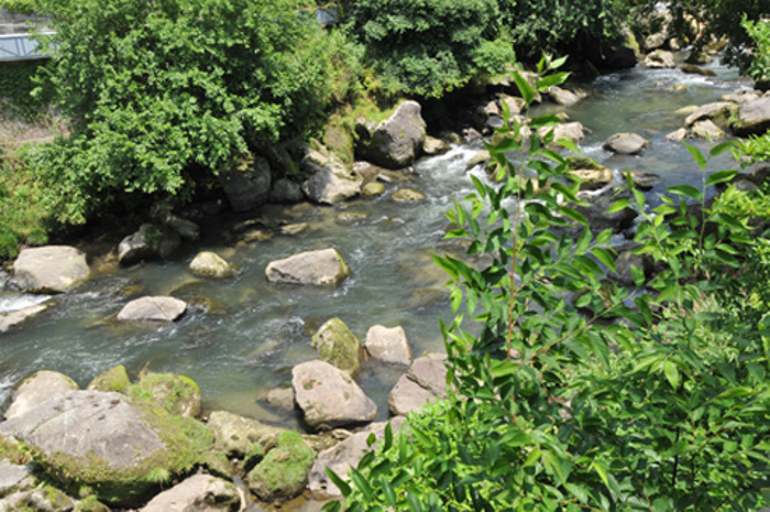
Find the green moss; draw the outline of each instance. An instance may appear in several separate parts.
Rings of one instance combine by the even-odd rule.
[[[298,433],[286,430],[279,435],[277,446],[268,452],[264,459],[249,473],[248,478],[249,484],[259,497],[265,500],[273,500],[279,498],[290,498],[303,490],[307,481],[307,475],[315,459],[316,453],[302,438]]]
[[[22,465],[29,464],[32,460],[30,452],[23,443],[9,438],[0,437],[0,460],[5,460],[13,464]]]
[[[352,376],[356,375],[360,369],[362,347],[359,341],[340,318],[332,318],[323,325],[313,337],[312,345],[317,348],[321,358],[336,367],[347,372]]]
[[[589,157],[578,155],[571,155],[566,157],[567,163],[570,170],[603,170],[607,168],[594,160]]]
[[[196,383],[187,377],[180,375],[166,373],[160,374],[150,373],[141,378],[139,382],[128,387],[127,395],[146,401],[153,401],[162,406],[168,413],[190,416],[197,416],[200,411],[200,404],[201,398],[200,391]]]
[[[125,392],[130,383],[125,367],[122,365],[118,365],[93,379],[91,383],[87,386],[87,389],[92,390],[104,391]]]

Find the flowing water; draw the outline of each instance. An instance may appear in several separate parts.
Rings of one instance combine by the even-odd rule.
[[[258,398],[261,391],[290,382],[292,366],[316,356],[310,344],[312,332],[330,317],[340,317],[361,340],[371,325],[403,326],[415,355],[443,349],[438,320],[450,316],[443,275],[431,262],[430,252],[452,250],[440,240],[448,223],[444,215],[454,196],[460,198],[473,189],[464,167],[478,147],[455,147],[447,154],[421,161],[404,185],[424,191],[428,200],[415,204],[397,204],[389,198],[399,185],[391,185],[385,195],[374,200],[354,200],[341,207],[316,207],[305,204],[288,207],[272,206],[254,215],[269,222],[308,223],[308,228],[297,236],[277,236],[262,242],[226,244],[220,235],[224,228],[220,221],[204,222],[204,240],[186,246],[173,262],[148,262],[133,268],[103,271],[73,293],[51,298],[0,292],[0,314],[47,300],[51,306],[36,318],[0,337],[0,404],[8,398],[12,385],[33,370],[48,369],[66,373],[84,387],[94,376],[122,363],[133,377],[143,370],[186,374],[200,385],[206,409],[222,409],[276,423],[291,424],[294,417],[265,406]],[[647,195],[653,203],[666,185],[701,182],[701,174],[683,144],[666,141],[664,135],[680,127],[683,120],[671,112],[689,104],[703,104],[749,87],[733,70],[714,63],[717,79],[685,74],[677,70],[648,70],[641,67],[601,77],[590,84],[590,98],[568,111],[572,118],[582,122],[589,131],[581,146],[585,154],[613,168],[658,173],[664,180]],[[297,252],[328,247],[337,247],[353,272],[341,287],[333,290],[270,284],[263,275],[268,262]],[[195,307],[179,322],[169,325],[116,324],[112,317],[133,297],[170,293],[193,302],[207,301],[207,308]],[[188,273],[187,266],[198,250],[214,250],[241,268],[235,278],[218,281],[201,280]],[[369,362],[357,380],[378,404],[381,419],[387,416],[386,396],[403,369]],[[643,157],[613,157],[600,148],[607,136],[622,131],[637,132],[653,142]],[[718,161],[712,171],[734,165],[728,156]],[[684,92],[671,92],[674,84],[686,84]]]

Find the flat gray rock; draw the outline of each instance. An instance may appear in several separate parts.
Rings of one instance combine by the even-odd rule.
[[[54,371],[42,370],[29,375],[17,384],[12,392],[10,405],[3,416],[8,420],[22,416],[40,404],[55,395],[79,389],[78,384],[68,376]]]
[[[303,410],[305,422],[313,428],[330,428],[372,422],[377,416],[377,408],[375,404],[352,379],[349,374],[324,361],[314,360],[295,366],[292,371],[292,383],[297,404]]]
[[[147,296],[131,301],[117,314],[117,321],[149,321],[172,322],[183,315],[187,308],[187,303],[179,299],[165,296]]]
[[[755,134],[760,135],[770,129],[770,95],[766,95],[761,98],[744,103],[739,107],[737,120],[732,127],[733,131],[738,135],[743,136]]]
[[[634,155],[639,154],[644,151],[649,144],[649,141],[638,135],[633,133],[619,133],[611,136],[604,142],[603,149],[615,153],[627,155]]]
[[[406,374],[401,377],[389,395],[388,402],[390,411],[395,415],[404,415],[410,412],[419,410],[428,403],[447,396],[447,389],[446,380],[447,376],[446,361],[446,354],[430,354],[427,356],[416,359]]]
[[[274,261],[268,264],[266,271],[267,279],[272,282],[279,283],[324,286],[336,286],[349,275],[350,271],[339,253],[332,248],[322,250],[299,253],[284,259]]]
[[[377,360],[402,364],[409,365],[411,361],[412,355],[406,334],[403,328],[399,326],[392,328],[388,328],[381,325],[375,325],[370,328],[367,334],[365,342],[365,348],[370,357]]]
[[[22,291],[41,293],[62,293],[66,292],[90,276],[90,270],[83,252],[73,247],[53,245],[22,250],[13,265],[13,279]]]
[[[9,463],[4,461],[0,461],[0,496],[5,496],[18,489],[21,484],[31,473],[30,467],[25,465],[18,465]]]
[[[28,319],[42,312],[48,308],[48,304],[37,304],[18,310],[7,313],[0,314],[0,334],[1,334],[7,331],[11,328],[21,324]]]
[[[267,425],[257,420],[244,417],[225,411],[215,411],[210,415],[207,426],[212,434],[216,446],[229,454],[243,456],[249,451],[250,447],[256,444],[260,446],[266,453],[276,445],[278,437],[282,429]]]
[[[229,512],[240,509],[241,502],[237,488],[230,482],[205,474],[195,474],[170,489],[155,496],[140,512]]]

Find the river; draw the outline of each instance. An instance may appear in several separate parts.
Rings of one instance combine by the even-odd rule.
[[[116,270],[108,265],[73,293],[51,298],[49,309],[20,327],[0,336],[0,403],[7,401],[14,383],[34,370],[47,369],[65,373],[84,386],[97,375],[119,364],[125,365],[133,379],[143,370],[184,374],[199,383],[206,410],[223,409],[285,426],[295,425],[295,415],[272,409],[257,399],[262,390],[290,383],[292,366],[316,356],[310,344],[312,332],[330,317],[340,317],[363,342],[370,325],[403,326],[415,355],[443,349],[438,319],[449,317],[449,304],[443,288],[445,277],[431,262],[430,252],[443,250],[441,239],[448,222],[444,215],[454,197],[460,198],[472,190],[465,165],[480,147],[458,146],[446,154],[421,161],[415,166],[416,174],[408,177],[408,186],[425,192],[428,200],[415,204],[398,204],[389,199],[398,186],[390,185],[385,195],[373,200],[355,200],[336,208],[307,205],[271,206],[247,218],[308,224],[307,230],[296,236],[276,236],[267,241],[229,244],[222,239],[224,220],[203,222],[204,236],[198,244],[187,244],[173,261],[148,263]],[[678,70],[652,70],[639,67],[601,77],[586,85],[590,98],[565,111],[587,128],[587,138],[580,144],[585,154],[612,168],[658,173],[663,181],[648,193],[648,200],[655,205],[665,186],[701,182],[700,172],[684,145],[665,140],[665,135],[681,126],[683,119],[671,113],[682,106],[703,104],[750,87],[734,70],[717,63],[706,66],[719,74],[715,79],[685,74]],[[267,263],[297,252],[328,247],[337,247],[353,272],[341,287],[332,290],[268,284],[264,273]],[[167,294],[208,302],[209,308],[194,307],[179,322],[169,325],[118,324],[111,319],[132,297]],[[386,396],[404,369],[368,362],[357,380],[379,406],[380,418],[387,418]],[[219,281],[202,280],[191,275],[186,267],[199,250],[213,250],[241,268],[236,277]],[[642,158],[614,156],[601,149],[602,142],[611,134],[625,131],[636,132],[653,142]],[[0,313],[22,308],[42,299],[4,290],[0,280]],[[711,171],[735,166],[728,155],[717,161]],[[684,84],[686,89],[674,93],[675,84]]]

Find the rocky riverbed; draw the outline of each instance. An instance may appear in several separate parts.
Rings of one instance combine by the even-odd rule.
[[[466,172],[485,176],[486,159],[480,140],[500,124],[503,102],[514,112],[520,105],[510,88],[496,88],[468,108],[472,122],[441,140],[430,138],[418,102],[407,101],[378,126],[360,122],[362,160],[349,166],[321,145],[309,150],[302,164],[312,177],[306,181],[274,180],[268,166],[257,157],[223,179],[223,200],[178,211],[148,211],[141,226],[118,226],[107,241],[84,238],[76,247],[56,246],[26,249],[0,278],[0,372],[5,410],[0,429],[0,510],[181,510],[264,510],[270,502],[301,498],[281,510],[317,510],[323,500],[340,496],[322,468],[328,465],[341,472],[360,457],[368,434],[382,435],[386,418],[400,426],[405,414],[446,393],[446,379],[437,319],[446,313],[445,277],[431,265],[430,251],[459,252],[461,247],[440,241],[447,225],[443,215],[454,194],[460,197],[471,189]],[[635,171],[635,182],[653,204],[665,186],[701,179],[678,140],[717,139],[762,132],[770,127],[770,95],[757,92],[716,63],[697,70],[676,68],[681,56],[659,52],[644,68],[605,76],[579,90],[553,89],[538,110],[564,113],[563,134],[576,140],[590,159],[574,158],[574,178],[583,182],[583,196],[594,205],[582,211],[596,229],[613,228],[621,262],[616,280],[627,282],[632,256],[623,250],[638,213],[630,208],[609,216],[603,212],[617,196],[621,169]],[[766,174],[760,166],[745,174],[746,187]],[[632,261],[651,272],[650,262]]]

